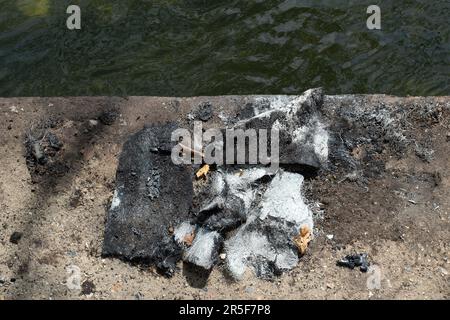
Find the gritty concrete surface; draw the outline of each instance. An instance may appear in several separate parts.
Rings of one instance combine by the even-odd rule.
[[[171,121],[188,121],[188,114],[206,102],[212,106],[212,115],[205,115],[205,127],[220,127],[229,115],[239,117],[255,99],[274,101],[274,97],[237,96],[181,98],[138,97],[14,98],[0,99],[0,155],[0,299],[332,299],[450,299],[449,277],[450,147],[450,97],[402,98],[379,95],[364,96],[329,96],[325,98],[324,112],[334,136],[329,143],[331,157],[329,168],[310,176],[305,175],[304,190],[315,219],[315,237],[296,268],[271,281],[259,279],[247,273],[242,281],[233,281],[223,270],[223,258],[209,276],[185,264],[179,263],[180,271],[171,278],[163,277],[150,268],[144,268],[101,255],[106,214],[113,198],[118,157],[126,140],[146,124]],[[62,146],[54,148],[55,162],[33,168],[27,160],[26,135],[51,119],[48,131],[57,137]],[[368,274],[336,266],[336,261],[348,254],[367,252],[373,268]]]

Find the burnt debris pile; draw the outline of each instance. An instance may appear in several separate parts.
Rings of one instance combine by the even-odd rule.
[[[279,131],[279,168],[273,171],[273,165],[249,164],[242,166],[227,164],[208,166],[201,178],[196,175],[200,165],[176,164],[171,159],[171,151],[177,142],[172,141],[171,134],[179,124],[173,123],[149,126],[132,136],[125,144],[119,160],[117,172],[115,193],[107,216],[103,254],[138,263],[154,265],[168,277],[173,274],[181,260],[209,271],[220,261],[235,279],[241,279],[247,270],[251,270],[260,278],[270,278],[296,266],[312,235],[313,215],[302,194],[304,179],[299,168],[305,167],[316,171],[328,165],[328,127],[322,118],[323,95],[320,89],[306,91],[303,95],[290,97],[278,96],[256,99],[254,104],[245,106],[245,116],[240,115],[235,121],[224,121],[236,129],[262,129]],[[213,113],[211,104],[204,104],[193,114],[204,122],[210,120]]]

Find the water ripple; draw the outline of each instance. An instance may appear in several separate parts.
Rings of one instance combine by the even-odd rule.
[[[0,0],[0,96],[67,95],[151,95],[182,96],[228,94],[263,94],[298,93],[310,87],[323,86],[328,93],[382,93],[400,95],[450,95],[450,47],[448,17],[450,2],[446,0],[425,1],[419,0],[378,1],[382,11],[382,31],[369,31],[366,27],[366,8],[372,1],[313,1],[287,0],[283,1],[259,0],[238,1],[170,0],[147,1],[141,0],[81,0],[83,28],[80,32],[65,29],[66,9],[71,0]]]

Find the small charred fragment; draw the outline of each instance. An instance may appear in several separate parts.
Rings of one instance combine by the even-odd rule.
[[[365,272],[367,272],[370,264],[368,261],[368,256],[365,252],[361,254],[349,255],[346,256],[342,259],[336,262],[337,266],[341,266],[353,269],[356,267],[360,267],[360,271]]]
[[[18,244],[21,239],[22,239],[23,235],[21,232],[16,232],[18,231],[14,232],[13,233],[10,237],[10,242],[14,244]]]
[[[103,125],[107,125],[109,126],[113,124],[119,118],[120,114],[118,110],[114,109],[110,109],[102,112],[98,118],[98,119]]]
[[[209,102],[204,102],[198,106],[196,111],[195,113],[195,117],[200,120],[205,122],[211,119],[213,115],[213,107],[211,103]]]
[[[58,124],[56,120],[48,119],[39,124],[33,129],[28,130],[26,134],[24,143],[26,152],[25,156],[28,169],[34,182],[40,182],[44,176],[63,176],[69,169],[67,165],[62,158],[62,150],[63,144],[55,132],[55,128]]]
[[[172,147],[171,134],[176,128],[176,124],[170,123],[163,126],[154,126],[145,128],[131,137],[125,144],[120,156],[116,179],[116,191],[107,218],[103,250],[103,256],[114,256],[139,263],[154,264],[161,271],[169,277],[174,273],[176,262],[181,259],[182,253],[180,245],[176,243],[172,236],[168,231],[169,226],[174,226],[190,219],[193,194],[192,179],[193,175],[190,166],[178,166],[173,163],[170,156],[170,151]]]

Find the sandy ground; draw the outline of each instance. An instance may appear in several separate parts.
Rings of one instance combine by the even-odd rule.
[[[231,114],[244,105],[249,98],[229,96],[179,99],[134,97],[126,98],[36,98],[0,99],[0,299],[322,299],[450,299],[449,271],[450,153],[450,98],[398,98],[382,96],[359,97],[368,104],[383,103],[387,105],[421,105],[425,103],[444,106],[438,118],[432,121],[412,119],[417,135],[426,137],[434,152],[432,160],[426,162],[410,150],[401,159],[382,151],[377,161],[382,164],[382,172],[371,177],[363,185],[348,179],[339,171],[322,173],[308,180],[305,187],[309,198],[315,201],[314,209],[317,214],[315,238],[297,267],[273,281],[259,280],[250,274],[243,281],[235,282],[228,278],[219,263],[208,277],[180,263],[180,271],[171,279],[164,278],[151,269],[131,265],[116,259],[104,259],[100,256],[106,212],[113,194],[118,155],[126,138],[147,123],[184,118],[191,108],[206,100],[214,105],[214,117],[210,125],[219,122],[218,115],[222,112]],[[59,155],[64,168],[51,174],[32,175],[27,167],[23,142],[27,132],[50,118],[56,119],[55,131],[64,144]],[[355,252],[368,252],[373,268],[369,274],[336,266],[336,260]],[[121,115],[111,126],[93,122],[104,111],[112,108],[119,110]],[[348,104],[348,97],[327,97],[326,104],[334,106]],[[14,232],[18,232],[23,236],[10,239]]]

